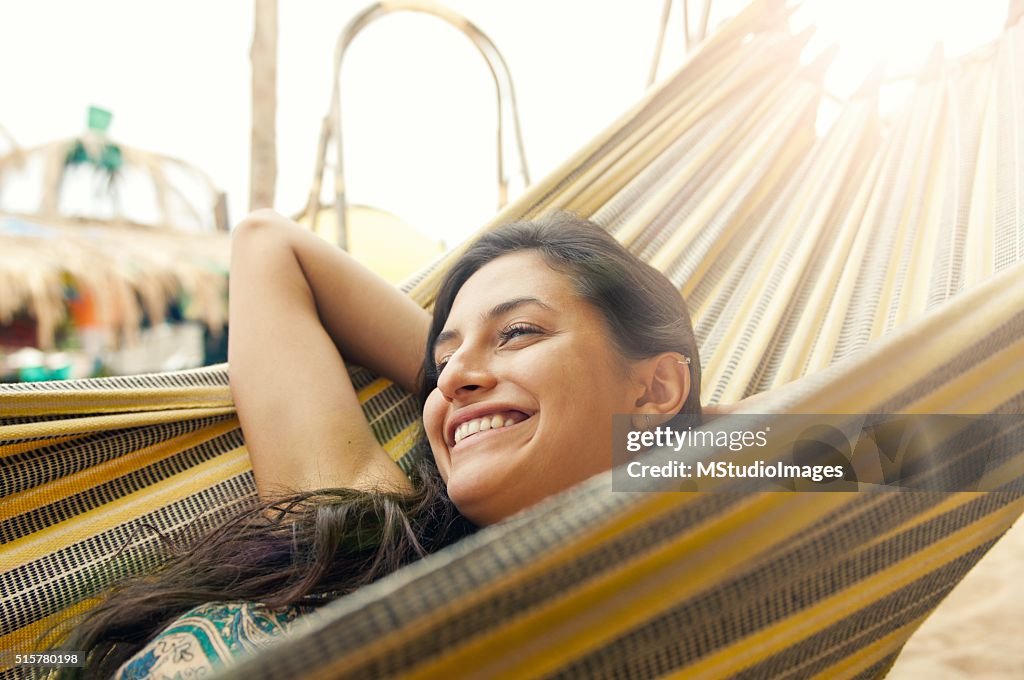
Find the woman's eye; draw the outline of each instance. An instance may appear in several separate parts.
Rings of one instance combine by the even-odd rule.
[[[435,362],[435,373],[438,375],[443,371],[448,362],[449,357],[444,357]]]
[[[507,327],[500,332],[500,338],[503,343],[521,336],[535,334],[541,331],[537,328],[528,324],[514,324]]]

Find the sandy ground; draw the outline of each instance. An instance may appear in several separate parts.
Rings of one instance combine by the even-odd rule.
[[[910,639],[888,676],[888,680],[934,680],[959,679],[1024,680],[1024,519],[1020,519],[982,559]]]

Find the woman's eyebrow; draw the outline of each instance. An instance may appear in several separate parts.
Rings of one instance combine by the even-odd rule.
[[[481,316],[482,320],[489,321],[506,314],[524,305],[531,304],[538,306],[549,311],[556,311],[552,307],[539,299],[531,296],[524,296],[499,303]],[[438,346],[457,338],[461,333],[457,330],[448,330],[440,333],[434,341],[433,347],[435,351]]]
[[[526,296],[516,298],[500,303],[495,306],[483,316],[483,320],[492,320],[498,317],[506,314],[526,304],[533,304],[549,311],[555,311],[551,306],[534,297]]]

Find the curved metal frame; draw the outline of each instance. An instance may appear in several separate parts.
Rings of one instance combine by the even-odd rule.
[[[499,195],[499,209],[507,202],[509,175],[505,168],[504,141],[504,110],[506,100],[510,107],[521,175],[528,186],[529,179],[513,84],[506,62],[492,41],[478,27],[461,15],[447,8],[426,0],[386,0],[369,6],[350,21],[339,36],[335,51],[334,72],[330,109],[324,120],[317,153],[317,164],[312,188],[305,211],[306,215],[314,217],[320,206],[320,196],[328,142],[333,131],[336,144],[337,163],[334,176],[336,209],[339,229],[338,237],[342,248],[347,248],[346,200],[345,193],[340,92],[340,77],[343,57],[356,35],[374,21],[388,14],[405,11],[419,12],[440,18],[466,35],[484,58],[495,82],[498,104],[498,123],[497,144]]]

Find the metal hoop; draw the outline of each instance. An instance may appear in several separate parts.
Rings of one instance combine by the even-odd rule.
[[[347,249],[346,192],[344,177],[340,89],[340,76],[343,57],[356,35],[374,21],[388,14],[405,11],[424,13],[442,19],[466,35],[484,58],[495,82],[498,104],[497,156],[498,160],[499,209],[504,206],[508,198],[509,174],[505,168],[504,141],[504,108],[507,100],[513,122],[516,148],[519,158],[519,171],[528,186],[529,179],[513,84],[506,62],[492,41],[476,26],[458,13],[428,0],[390,0],[375,3],[353,18],[340,34],[335,50],[334,73],[330,109],[324,119],[317,152],[317,162],[312,186],[304,214],[313,218],[321,207],[320,198],[328,143],[333,133],[336,144],[335,195],[335,210],[337,214],[339,246]]]

